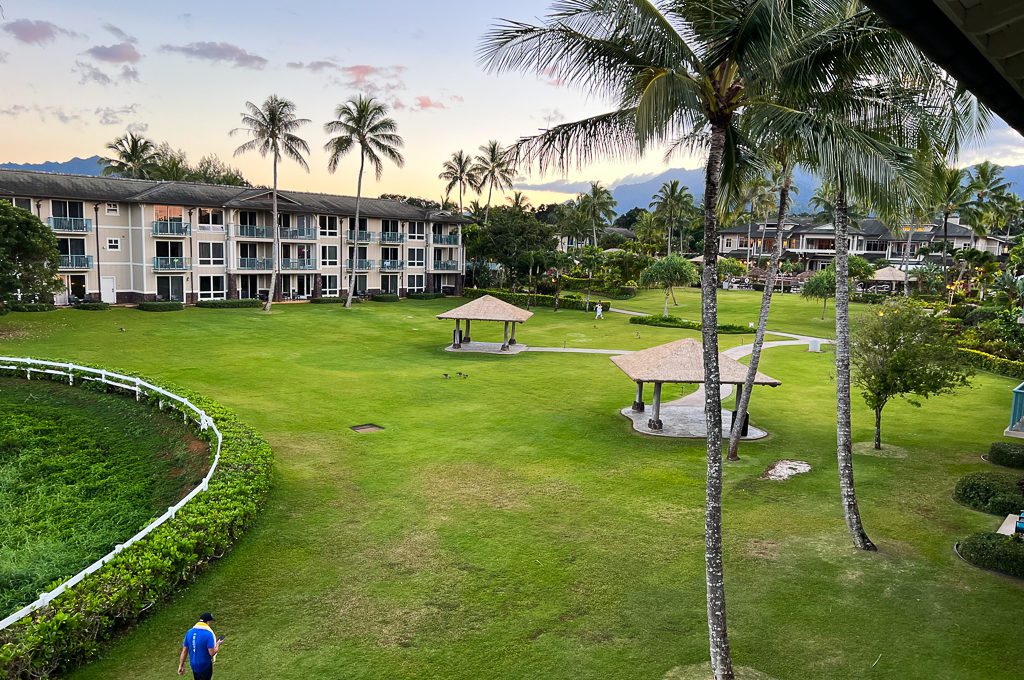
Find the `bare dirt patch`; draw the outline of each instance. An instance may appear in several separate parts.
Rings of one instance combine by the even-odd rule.
[[[781,546],[779,542],[765,539],[753,539],[747,542],[748,553],[753,557],[772,561],[778,560],[781,550]]]
[[[780,460],[772,464],[762,473],[761,478],[776,481],[783,481],[798,474],[807,473],[811,471],[811,465],[803,461],[789,460]]]
[[[486,506],[507,510],[519,510],[528,507],[527,495],[520,480],[514,479],[510,474],[486,465],[474,463],[466,463],[436,466],[423,476],[423,486],[425,497],[442,505],[454,504],[465,505]]]
[[[901,447],[884,444],[880,450],[875,450],[873,442],[860,442],[852,444],[852,453],[860,455],[864,455],[882,458],[902,459],[907,457],[907,453],[905,449]]]

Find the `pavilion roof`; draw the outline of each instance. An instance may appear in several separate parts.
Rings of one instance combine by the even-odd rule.
[[[905,273],[901,270],[891,266],[886,266],[876,271],[873,276],[872,279],[876,281],[899,282],[903,282],[907,279]],[[911,280],[916,280],[916,277],[910,276]]]
[[[485,295],[461,306],[436,316],[439,319],[478,320],[482,321],[513,322],[523,323],[534,314],[490,295]]]
[[[638,382],[686,383],[704,383],[703,349],[701,343],[691,338],[686,338],[644,350],[612,357],[611,360],[632,380]],[[723,354],[719,354],[720,374],[721,382],[727,384],[743,384],[749,367]],[[753,384],[760,385],[778,386],[782,382],[758,372]]]

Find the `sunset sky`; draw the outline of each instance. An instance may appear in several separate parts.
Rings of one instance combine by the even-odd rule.
[[[550,0],[417,2],[409,0],[379,2],[323,1],[234,3],[184,0],[173,3],[30,0],[3,0],[0,24],[0,70],[4,96],[0,100],[1,162],[38,162],[104,154],[103,145],[129,128],[186,151],[192,160],[211,152],[240,167],[253,183],[270,183],[270,163],[254,155],[231,158],[241,139],[228,137],[246,100],[259,102],[272,92],[296,101],[300,115],[314,121],[301,132],[312,148],[309,175],[292,163],[282,165],[282,187],[354,194],[356,159],[347,160],[333,177],[327,171],[322,126],[338,103],[359,92],[374,94],[389,103],[406,143],[406,168],[388,167],[379,185],[370,178],[365,190],[370,196],[385,191],[439,199],[444,187],[436,177],[441,163],[456,149],[471,151],[491,138],[508,143],[548,125],[604,111],[607,104],[540,77],[487,74],[475,59],[481,36],[498,17],[529,20],[545,14]],[[668,166],[659,152],[635,164],[607,163],[585,168],[566,177],[532,175],[521,183],[535,203],[567,197],[543,188],[576,188],[580,182],[596,179],[612,185],[677,167],[696,167],[702,159],[676,155]],[[984,146],[963,159],[967,163],[985,156],[1003,164],[1024,164],[1024,140],[999,121]]]

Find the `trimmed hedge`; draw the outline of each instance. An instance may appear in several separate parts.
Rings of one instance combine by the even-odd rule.
[[[46,312],[55,310],[55,305],[50,303],[12,303],[9,307],[10,311],[19,312]]]
[[[980,369],[1003,375],[1012,378],[1024,380],[1024,362],[1006,359],[977,350],[960,347],[959,350],[970,365]]]
[[[273,452],[259,434],[237,419],[234,413],[203,396],[170,385],[166,388],[190,401],[213,418],[223,437],[220,462],[207,491],[198,495],[169,520],[50,603],[0,633],[0,677],[11,680],[54,677],[98,655],[104,642],[144,617],[155,604],[167,599],[208,567],[212,561],[220,558],[253,522],[265,503],[271,480]],[[111,389],[101,383],[78,380],[74,383],[86,389]],[[212,431],[197,431],[197,435],[215,443]],[[146,396],[143,400],[156,407],[159,396]],[[164,405],[175,408],[175,401]]]
[[[195,306],[201,308],[212,308],[216,309],[237,308],[257,308],[262,307],[264,303],[260,299],[246,298],[244,299],[206,300],[201,300],[197,302]]]
[[[488,295],[492,296],[514,305],[525,308],[529,299],[533,306],[554,307],[554,296],[537,294],[531,295],[494,290],[466,288],[463,292],[463,297],[473,299]],[[559,309],[568,309],[585,310],[585,300],[564,295],[559,298]],[[602,298],[591,296],[591,309]]]
[[[994,442],[991,446],[989,451],[988,458],[989,462],[1006,467],[1024,469],[1024,444],[1005,442]]]
[[[1024,539],[1018,534],[1007,536],[993,532],[984,532],[972,535],[960,542],[959,547],[960,554],[968,561],[977,566],[996,571],[1020,578],[1024,578]]]
[[[859,292],[850,292],[850,301],[855,303],[876,304],[882,304],[893,296],[883,293]]]
[[[376,302],[399,302],[400,298],[398,294],[384,293],[379,294],[371,295],[370,300]]]
[[[157,302],[143,302],[138,304],[136,308],[142,311],[153,312],[161,312],[180,311],[184,309],[184,305],[182,302],[170,301],[165,301]]]
[[[325,297],[313,298],[309,300],[310,303],[315,304],[345,304],[346,298],[344,297],[331,296]],[[353,302],[357,301],[354,297]]]
[[[110,306],[107,302],[95,301],[97,302],[84,302],[74,305],[74,309],[89,311],[102,311],[109,310]]]
[[[957,483],[954,490],[954,498],[959,502],[978,511],[1004,516],[1008,514],[1024,511],[1024,491],[1021,487],[1022,478],[1017,473],[999,472],[977,472],[962,477]]]
[[[687,320],[672,316],[666,317],[654,315],[648,316],[631,316],[628,323],[635,324],[664,327],[681,328],[695,330],[702,330],[702,322]],[[744,326],[733,324],[720,324],[717,331],[721,334],[740,334],[753,332],[752,330]]]
[[[443,293],[437,292],[427,293],[429,292],[414,292],[407,295],[409,299],[423,300],[427,300],[438,299],[446,297]]]

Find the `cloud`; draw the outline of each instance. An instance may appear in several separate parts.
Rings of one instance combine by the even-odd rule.
[[[119,78],[120,82],[139,82],[139,75],[138,71],[135,67],[126,64],[122,66]]]
[[[141,55],[131,42],[123,42],[108,46],[97,45],[86,50],[86,53],[96,60],[111,63],[136,63],[141,59]]]
[[[122,42],[136,43],[137,39],[133,36],[129,35],[118,27],[110,23],[106,23],[102,27]]]
[[[521,190],[547,191],[559,193],[574,194],[586,192],[590,192],[591,184],[589,181],[572,181],[563,179],[540,183],[531,183],[520,181],[526,178],[517,178],[515,188]]]
[[[108,86],[114,84],[114,79],[103,71],[95,66],[84,61],[76,60],[75,66],[72,70],[80,75],[79,84],[85,84],[92,83],[104,86]]]
[[[161,45],[160,50],[166,52],[179,53],[191,58],[217,62],[226,62],[238,67],[256,69],[263,69],[268,62],[265,58],[248,52],[242,48],[226,42],[195,42],[185,45]]]
[[[53,120],[66,124],[85,122],[88,116],[94,116],[98,123],[105,126],[124,125],[127,118],[138,116],[139,104],[130,104],[119,106],[106,106],[93,109],[84,109],[70,110],[60,106],[46,106],[17,104],[4,108],[0,108],[0,116],[16,118],[28,115],[37,115],[41,121],[46,122]],[[135,121],[129,124],[128,129],[144,131],[149,128],[147,124]]]
[[[1024,138],[1000,118],[994,117],[987,135],[976,147],[967,149],[961,156],[959,160],[962,165],[971,165],[985,159],[1004,165],[1013,165],[1024,164]]]
[[[70,123],[79,121],[81,118],[81,113],[68,111],[62,107],[54,106],[48,106],[44,107],[36,105],[29,106],[17,104],[0,110],[0,116],[19,117],[30,114],[34,114],[38,115],[41,121],[46,122],[52,118],[62,123]]]
[[[143,135],[148,131],[149,125],[148,123],[140,122],[136,122],[128,125],[127,127],[127,131],[134,134],[139,135]]]
[[[85,37],[75,32],[64,28],[48,21],[24,19],[19,19],[3,24],[3,30],[10,34],[17,40],[26,44],[43,45],[56,40],[58,36],[62,35],[74,38]]]
[[[97,117],[100,124],[105,126],[114,125],[124,125],[124,116],[133,116],[138,114],[138,104],[131,104],[118,107],[97,107],[94,112]]]
[[[565,86],[566,82],[561,76],[559,76],[555,67],[548,67],[541,72],[543,82],[555,87],[561,87]]]
[[[9,53],[4,51],[0,51],[0,63],[5,63],[10,55]]]
[[[319,73],[325,71],[341,71],[340,65],[333,61],[325,59],[309,62],[287,62],[286,67],[293,69],[303,69],[308,70],[314,73]]]
[[[434,100],[429,96],[421,95],[414,98],[414,110],[419,111],[430,109],[447,109],[448,107],[442,102]]]
[[[330,83],[356,90],[391,101],[394,108],[403,108],[405,105],[395,99],[395,94],[406,89],[402,74],[408,69],[403,65],[394,65],[384,66],[365,64],[343,65],[336,60],[330,57],[308,62],[289,62],[285,65],[290,69],[304,70],[317,74],[326,73],[330,75]]]

